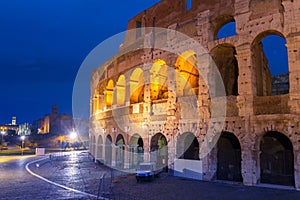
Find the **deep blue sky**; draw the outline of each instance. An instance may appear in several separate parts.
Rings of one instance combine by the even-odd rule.
[[[60,113],[72,113],[72,94],[73,84],[78,70],[81,64],[90,51],[100,43],[110,37],[118,33],[126,30],[127,21],[135,15],[159,1],[160,0],[117,0],[111,1],[95,0],[0,0],[0,63],[1,67],[0,86],[0,124],[10,122],[12,116],[17,116],[17,122],[21,123],[26,122],[31,122],[35,119],[42,117],[47,113],[51,112],[51,105],[58,104]]]
[[[16,115],[18,123],[25,122],[30,122],[43,116],[47,113],[51,112],[51,105],[58,104],[60,113],[72,113],[72,100],[71,98],[74,80],[77,72],[82,62],[91,50],[104,40],[113,35],[126,30],[127,21],[138,13],[151,6],[160,0],[116,0],[112,1],[96,0],[0,0],[0,56],[1,66],[0,89],[0,123],[7,123],[11,121],[11,116]]]

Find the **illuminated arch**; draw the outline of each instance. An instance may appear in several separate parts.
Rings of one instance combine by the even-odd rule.
[[[91,141],[90,148],[90,152],[95,158],[96,143],[95,145],[96,139],[94,135],[92,135],[90,141]]]
[[[102,159],[103,149],[103,140],[101,135],[98,136],[97,145],[97,149],[96,158],[98,159]]]
[[[140,163],[144,161],[144,143],[142,138],[139,134],[135,133],[130,139],[129,148],[130,155],[129,156],[130,164],[131,168],[137,167],[139,164]]]
[[[106,87],[105,96],[106,96],[105,98],[106,102],[105,100],[106,104],[106,108],[111,108],[113,100],[113,98],[114,84],[113,80],[109,80]]]
[[[157,60],[156,60],[150,70],[150,92],[151,100],[155,100],[166,99],[168,98],[168,94],[167,71],[167,66],[165,62],[165,61],[159,59]]]
[[[124,166],[124,157],[125,153],[124,155],[125,149],[125,142],[124,138],[120,133],[117,137],[116,142],[116,166],[119,168],[123,168]]]
[[[168,164],[168,143],[166,137],[161,133],[156,133],[155,135],[151,137],[150,150],[150,161],[153,162],[153,161],[157,163],[157,168],[167,168]]]
[[[124,75],[120,75],[116,84],[116,102],[117,106],[121,106],[125,105],[126,89],[126,80]]]
[[[143,102],[144,100],[144,74],[142,69],[140,68],[136,68],[132,73],[130,77],[130,102],[132,103],[136,103]]]
[[[105,145],[105,163],[109,165],[110,167],[112,163],[112,137],[109,135],[106,136]]]
[[[191,50],[190,50],[183,52],[177,59],[175,65],[176,68],[178,73],[177,72],[176,81],[176,90],[177,96],[197,95],[198,94],[199,82],[199,72],[197,68],[197,60],[195,52]]]

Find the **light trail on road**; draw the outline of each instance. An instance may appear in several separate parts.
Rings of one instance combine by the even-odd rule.
[[[92,194],[77,190],[60,184],[54,182],[47,179],[46,178],[39,175],[33,172],[29,169],[29,165],[34,164],[36,163],[47,159],[47,157],[46,157],[36,160],[30,162],[25,165],[25,168],[29,174],[30,173],[33,177],[34,176],[48,183],[64,189],[70,191],[83,195],[92,197],[97,198],[97,196]],[[99,199],[108,200],[105,198],[99,197]]]

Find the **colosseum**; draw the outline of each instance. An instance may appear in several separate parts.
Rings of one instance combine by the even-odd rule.
[[[90,117],[91,122],[90,137],[90,152],[96,160],[112,167],[129,171],[135,169],[140,162],[155,162],[157,167],[162,168],[172,175],[202,180],[240,182],[246,185],[278,185],[300,189],[300,6],[300,0],[162,0],[153,6],[145,10],[129,20],[125,38],[117,54],[94,71],[91,78]],[[263,38],[274,35],[284,39],[288,63],[287,74],[275,76],[270,72],[268,59],[263,49]],[[219,33],[228,23],[234,24],[236,33],[220,38]]]

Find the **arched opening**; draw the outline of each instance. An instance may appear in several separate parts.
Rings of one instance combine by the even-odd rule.
[[[165,61],[158,59],[160,60],[156,60],[150,70],[150,96],[152,101],[166,99],[168,98],[168,87],[167,66],[165,62]]]
[[[236,35],[236,25],[235,20],[233,16],[228,14],[223,14],[225,15],[221,15],[212,20],[212,30],[211,30],[213,38],[211,39],[215,40],[232,36]]]
[[[197,160],[201,159],[199,157],[199,143],[197,139],[193,133],[185,133],[178,137],[177,146],[177,157],[180,159]]]
[[[188,10],[192,9],[192,0],[186,0],[186,10]]]
[[[107,84],[105,93],[106,95],[105,94],[106,98],[106,108],[109,109],[111,108],[113,100],[113,98],[114,84],[113,80],[109,80]]]
[[[103,153],[103,140],[101,135],[99,135],[98,138],[97,144],[97,148],[96,159],[101,160],[103,155],[102,151]]]
[[[217,144],[217,179],[220,180],[234,181],[238,182],[242,182],[241,167],[241,147],[239,142],[237,138],[234,134],[227,132],[223,132],[220,137]]]
[[[182,53],[177,59],[175,64],[176,70],[176,92],[177,96],[179,96],[198,95],[199,91],[199,72],[197,68],[197,60],[195,52],[191,50]]]
[[[264,135],[260,144],[260,149],[261,153],[260,158],[261,183],[266,183],[273,184],[294,186],[294,162],[293,147],[291,142],[288,137],[281,133],[271,131],[273,132],[268,132]]]
[[[110,135],[107,135],[105,142],[105,163],[110,166],[111,166],[112,162],[112,139]]]
[[[160,133],[158,133],[153,136],[152,135],[150,146],[150,161],[156,163],[157,168],[165,168],[167,171],[168,163],[168,150],[167,141],[166,137],[162,134]]]
[[[238,95],[238,78],[239,74],[238,63],[236,57],[236,52],[235,47],[229,44],[221,44],[214,48],[210,53],[218,69],[223,81],[223,83],[217,81],[221,81],[218,79],[214,82],[216,82],[215,96],[222,96],[223,94],[222,88],[221,85],[224,84],[226,95],[229,96],[231,95],[236,96]]]
[[[123,137],[120,133],[117,137],[116,142],[116,167],[121,168],[125,167],[124,166],[124,162],[125,148],[125,142]]]
[[[283,35],[279,32],[270,30],[262,33],[257,36],[254,41],[252,45],[252,62],[255,67],[256,73],[256,87],[258,96],[271,96],[289,93],[289,79],[288,58],[286,45],[286,41]]]
[[[142,138],[139,134],[135,134],[131,137],[129,147],[130,156],[129,158],[130,160],[130,168],[136,168],[139,164],[139,163],[143,162],[144,158],[144,143]]]
[[[90,153],[95,157],[96,156],[95,153],[96,144],[94,143],[96,143],[95,138],[94,134],[93,136],[92,134],[90,141]]]
[[[116,84],[116,102],[117,106],[123,106],[125,105],[126,89],[126,82],[125,77],[124,75],[120,75],[120,76]]]
[[[217,34],[217,38],[220,39],[229,37],[237,35],[236,34],[236,25],[235,21],[231,21],[227,23],[220,28]]]
[[[139,103],[144,101],[144,74],[142,69],[140,68],[136,68],[132,73],[130,77],[130,103]]]

